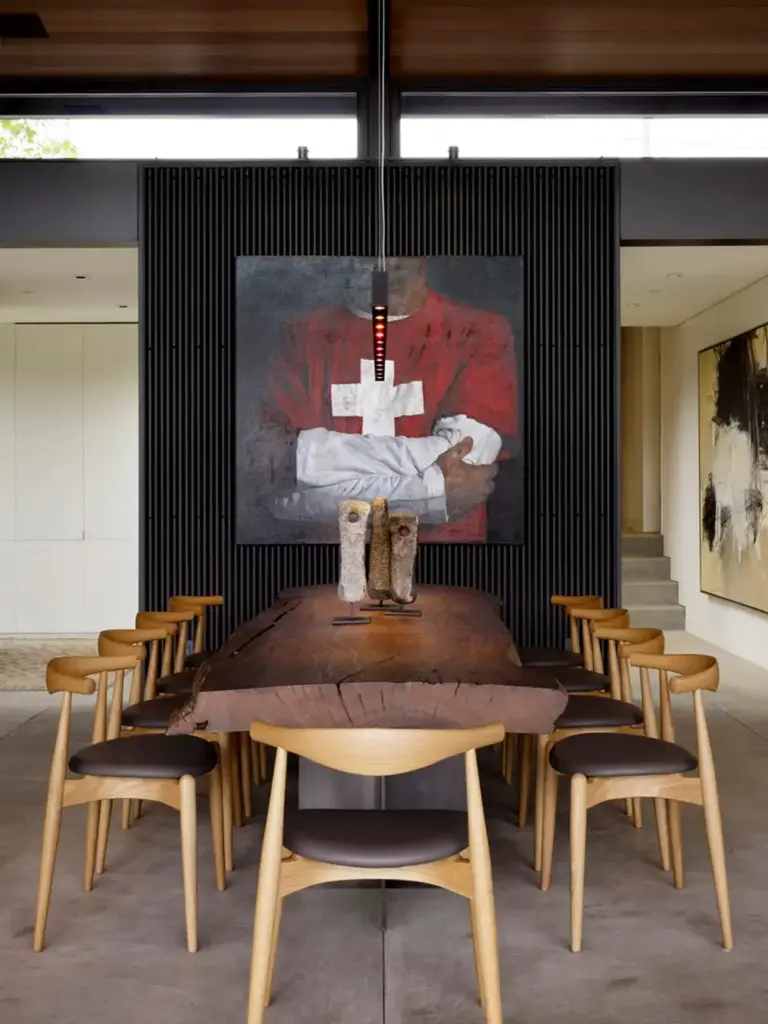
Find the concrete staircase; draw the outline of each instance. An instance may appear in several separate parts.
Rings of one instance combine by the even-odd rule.
[[[659,534],[627,534],[622,537],[622,603],[630,612],[630,621],[633,626],[657,628],[667,630],[683,630],[685,626],[685,608],[678,603],[678,583],[670,579],[669,559],[663,555],[663,537]]]

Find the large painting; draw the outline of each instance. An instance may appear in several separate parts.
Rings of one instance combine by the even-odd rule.
[[[704,592],[768,612],[768,326],[764,325],[701,352],[699,356],[700,475],[701,527],[701,588]]]
[[[389,313],[385,381],[375,381],[372,349],[371,274],[376,262],[368,258],[243,256],[236,259],[237,361],[236,373],[237,539],[241,544],[338,541],[338,502],[346,498],[388,498],[390,511],[419,514],[421,541],[520,543],[523,536],[523,475],[521,435],[522,263],[520,258],[406,257],[389,259]]]

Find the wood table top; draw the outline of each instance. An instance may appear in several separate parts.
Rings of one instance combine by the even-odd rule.
[[[464,727],[502,720],[509,732],[549,732],[568,699],[553,674],[515,665],[511,636],[501,620],[496,599],[475,589],[421,586],[415,606],[423,613],[420,617],[400,617],[372,611],[369,625],[333,625],[333,619],[347,612],[332,585],[284,592],[273,606],[239,628],[221,650],[211,656],[197,674],[194,694],[177,729],[205,727],[213,731],[245,731],[256,718],[273,724],[313,727]]]

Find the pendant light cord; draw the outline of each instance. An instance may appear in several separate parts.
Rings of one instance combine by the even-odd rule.
[[[386,0],[379,0],[379,39],[380,47],[378,75],[379,81],[378,111],[379,115],[379,199],[380,203],[379,220],[379,251],[378,268],[382,271],[386,270],[387,213],[386,206],[385,173],[386,149],[386,28]]]

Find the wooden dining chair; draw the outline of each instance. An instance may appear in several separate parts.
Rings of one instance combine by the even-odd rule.
[[[502,1024],[502,1016],[491,866],[475,749],[500,743],[505,733],[501,724],[461,730],[377,729],[314,729],[282,728],[255,721],[250,729],[252,738],[277,749],[258,882],[247,1024],[261,1024],[269,1002],[283,898],[291,893],[326,882],[381,879],[418,882],[444,888],[468,898],[479,989],[487,1024]],[[285,816],[287,754],[291,752],[334,770],[361,775],[385,777],[415,771],[461,753],[465,755],[467,813],[443,811],[306,810]]]
[[[570,823],[571,901],[571,949],[577,953],[582,947],[587,809],[610,800],[640,797],[661,798],[667,805],[674,884],[679,890],[684,884],[679,802],[691,803],[703,806],[724,948],[732,949],[733,941],[722,826],[715,772],[702,692],[718,690],[718,662],[708,655],[632,654],[629,662],[640,669],[643,694],[650,693],[649,670],[657,670],[662,712],[661,738],[644,735],[585,734],[563,739],[552,747],[549,760],[554,770],[548,777],[545,798],[545,839],[543,872],[548,886],[552,857],[548,837],[553,836],[558,776],[563,775],[571,778]],[[698,757],[675,743],[672,715],[663,709],[668,696],[687,692],[693,696]]]
[[[222,854],[216,836],[221,834],[221,795],[215,746],[197,737],[149,735],[119,738],[125,672],[135,670],[138,662],[134,652],[130,657],[57,658],[48,663],[46,678],[48,692],[62,694],[61,712],[54,747],[45,816],[42,855],[34,933],[34,950],[43,950],[63,808],[87,803],[86,852],[84,886],[87,892],[93,889],[101,803],[115,799],[138,798],[160,802],[180,811],[187,947],[191,953],[198,949],[196,858],[196,778],[209,775],[215,853],[218,872]],[[73,694],[96,695],[92,743],[68,757],[71,711]],[[113,681],[112,701],[107,712],[107,692],[111,677]],[[80,779],[67,779],[67,765]]]
[[[190,626],[204,610],[199,606],[189,606],[181,610],[175,611],[150,610],[138,612],[135,622],[136,628],[158,628],[164,625],[168,627],[166,640],[163,646],[163,654],[160,670],[160,678],[183,672]]]
[[[629,610],[621,608],[580,607],[570,609],[571,619],[582,631],[583,670],[603,676],[608,682],[607,690],[614,699],[620,699],[620,686],[615,685],[618,681],[604,675],[604,660],[600,642],[594,635],[595,628],[599,625],[610,625],[619,628],[630,627]]]
[[[557,668],[580,667],[583,662],[580,640],[578,630],[574,629],[571,617],[571,607],[602,607],[602,599],[594,595],[569,596],[565,595],[552,595],[551,604],[563,608],[569,621],[570,649],[553,646],[526,646],[514,647],[519,663],[525,668]]]
[[[175,595],[170,598],[168,608],[169,612],[195,610],[195,625],[193,639],[193,655],[187,655],[185,650],[185,663],[189,667],[188,662],[192,656],[197,656],[195,661],[202,661],[210,652],[206,651],[205,644],[206,615],[211,608],[223,606],[223,596],[217,595]]]
[[[632,702],[631,688],[622,686],[621,671],[615,647],[620,646],[625,653],[624,664],[632,651],[639,653],[664,653],[664,636],[661,630],[602,627],[596,630],[609,644],[613,656],[609,657],[611,692],[621,691],[621,700],[603,694],[569,694],[567,706],[557,720],[551,733],[537,736],[535,827],[534,838],[534,864],[537,871],[542,871],[544,832],[544,795],[547,783],[547,774],[553,771],[548,760],[549,752],[554,744],[570,736],[586,733],[636,733],[643,730],[647,735],[658,736],[653,709],[644,699],[642,708]],[[667,868],[669,855],[665,815],[662,808],[657,808],[658,831],[662,861]],[[641,827],[642,819],[639,798],[626,804],[626,810],[636,827]],[[542,878],[542,888],[546,887]]]

